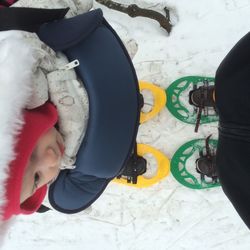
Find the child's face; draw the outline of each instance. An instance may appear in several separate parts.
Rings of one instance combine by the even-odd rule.
[[[60,133],[53,127],[39,139],[36,145],[25,171],[23,179],[21,192],[20,203],[24,202],[28,198],[34,194],[37,189],[44,185],[48,184],[54,180],[58,176],[60,169],[59,169],[61,162],[62,157],[64,150],[64,144],[63,139]]]

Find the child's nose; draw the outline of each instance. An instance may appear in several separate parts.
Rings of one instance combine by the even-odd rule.
[[[52,168],[59,165],[61,158],[60,154],[56,152],[53,148],[48,148],[46,151],[45,156],[46,154],[45,158],[46,162],[48,166],[48,167]]]
[[[52,149],[50,148],[46,150],[44,159],[44,163],[40,170],[43,174],[44,178],[44,182],[47,183],[53,179],[58,175],[59,171],[60,164],[61,160],[61,156],[55,151]]]

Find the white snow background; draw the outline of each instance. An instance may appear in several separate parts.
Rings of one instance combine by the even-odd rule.
[[[66,215],[55,212],[18,217],[17,223],[10,228],[3,250],[45,250],[154,250],[190,250],[197,249],[210,250],[250,250],[250,236],[248,230],[220,188],[205,190],[192,190],[180,185],[171,175],[150,188],[138,189],[111,183],[101,197],[88,209],[81,213],[73,215]],[[140,47],[133,61],[138,74],[139,79],[153,82],[157,85],[165,88],[176,79],[188,75],[198,75],[213,76],[220,62],[236,42],[250,30],[250,0],[159,0],[133,1],[119,1],[125,3],[136,3],[143,7],[162,10],[164,6],[170,7],[175,23],[170,36],[155,21],[141,17],[131,18],[124,14],[106,8],[98,4],[94,7],[101,7],[107,20],[111,23],[120,35],[134,38]],[[203,138],[211,133],[215,139],[217,135],[217,124],[213,123],[201,126],[198,134],[194,134],[194,126],[182,123],[173,117],[165,108],[157,117],[140,127],[138,141],[151,145],[165,153],[170,159],[178,148],[184,143],[195,138]]]

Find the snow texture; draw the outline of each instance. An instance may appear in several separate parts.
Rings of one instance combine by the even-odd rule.
[[[247,250],[250,246],[250,236],[248,230],[220,188],[205,190],[193,190],[183,187],[170,175],[158,184],[147,189],[138,189],[111,183],[101,197],[88,209],[80,214],[72,215],[66,215],[55,212],[18,217],[16,224],[9,231],[3,250],[25,250],[29,249],[44,250],[100,250],[191,250],[195,249],[232,250]],[[165,88],[176,79],[188,75],[198,75],[213,76],[220,62],[236,42],[249,31],[249,24],[250,0],[177,0],[154,0],[136,1],[128,0],[121,3],[136,3],[142,6],[159,10],[166,6],[171,8],[171,15],[174,19],[175,25],[170,36],[154,21],[140,17],[132,19],[124,14],[110,10],[98,4],[94,7],[101,7],[108,21],[120,32],[136,40],[138,44],[138,51],[133,60],[139,79],[152,82],[161,87]],[[165,108],[157,117],[140,127],[137,141],[149,144],[162,151],[171,159],[175,151],[183,144],[192,139],[205,137],[212,133],[213,138],[217,138],[217,124],[202,125],[198,134],[193,133],[194,127],[176,120]]]

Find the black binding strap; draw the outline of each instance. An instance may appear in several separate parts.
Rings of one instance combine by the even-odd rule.
[[[36,212],[39,213],[43,213],[47,212],[51,210],[50,208],[42,204]]]
[[[37,32],[37,31],[41,24],[64,18],[69,9],[70,8],[58,9],[45,9],[16,7],[13,7],[9,8],[4,8],[0,9],[0,31],[13,30],[22,30],[32,32]]]

